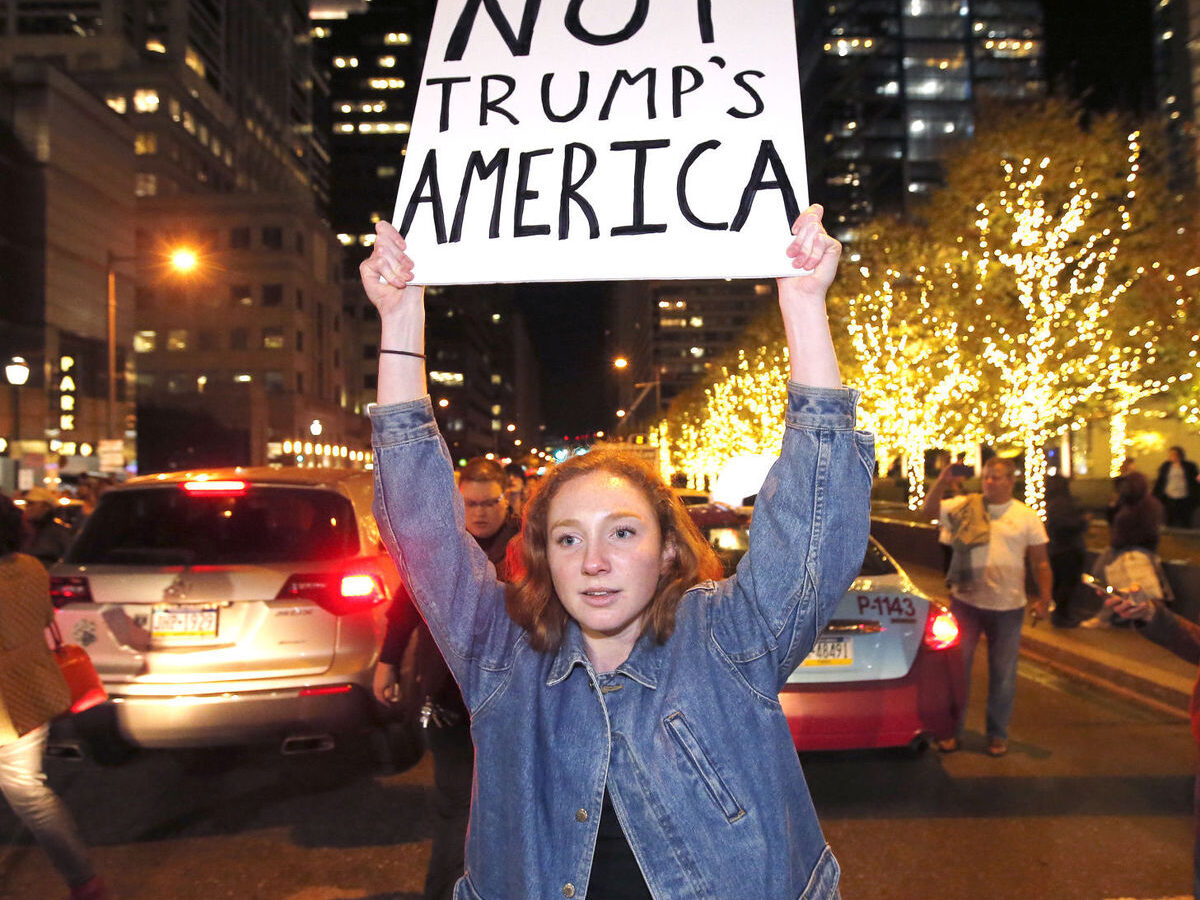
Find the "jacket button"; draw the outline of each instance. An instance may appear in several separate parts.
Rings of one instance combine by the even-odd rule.
[[[575,886],[571,883],[566,883],[562,889],[562,894],[567,898],[573,898],[575,895]]]
[[[576,812],[575,817],[578,822],[583,823],[588,820],[588,814],[586,809],[581,808]]]

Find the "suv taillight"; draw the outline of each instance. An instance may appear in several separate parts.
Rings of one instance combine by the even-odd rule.
[[[52,602],[55,608],[60,608],[70,603],[94,603],[87,578],[83,576],[52,576],[50,580],[50,591]]]
[[[937,606],[931,603],[923,641],[928,648],[935,651],[947,649],[957,645],[960,639],[960,629],[956,619],[949,610]]]
[[[365,610],[384,602],[387,596],[380,579],[374,574],[358,572],[326,572],[326,573],[293,574],[281,589],[276,599],[307,599],[315,602],[330,613],[340,616]]]

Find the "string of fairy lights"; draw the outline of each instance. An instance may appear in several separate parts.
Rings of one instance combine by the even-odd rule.
[[[1047,442],[1098,417],[1109,418],[1113,475],[1127,452],[1130,418],[1150,398],[1166,394],[1180,398],[1176,412],[1187,424],[1200,424],[1200,337],[1188,324],[1195,307],[1197,266],[1176,275],[1158,262],[1139,266],[1123,257],[1124,237],[1132,230],[1142,147],[1138,131],[1127,135],[1123,196],[1113,206],[1083,163],[1043,157],[1001,161],[998,187],[974,207],[969,226],[951,245],[923,247],[915,261],[913,250],[879,243],[865,252],[872,262],[851,270],[851,291],[832,300],[830,309],[841,312],[845,335],[836,334],[848,381],[861,388],[860,420],[876,432],[880,453],[898,450],[906,462],[910,507],[923,501],[925,451],[994,445],[1024,448],[1025,501],[1043,515]],[[762,347],[739,351],[690,403],[674,407],[653,433],[665,474],[682,472],[695,487],[735,456],[776,452],[782,435],[787,352],[781,336]],[[1134,285],[1159,291],[1166,305],[1147,304]]]

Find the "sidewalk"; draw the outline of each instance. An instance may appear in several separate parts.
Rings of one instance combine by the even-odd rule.
[[[1130,628],[1086,629],[1058,629],[1043,621],[1033,627],[1028,618],[1023,629],[1022,653],[1077,679],[1088,682],[1155,709],[1187,718],[1193,686],[1197,679],[1197,668],[1145,639]],[[874,501],[872,505],[872,533],[898,560],[917,585],[931,596],[945,598],[947,593],[940,565],[942,554],[936,542],[936,528],[901,504]],[[1200,616],[1200,529],[1163,529],[1159,553],[1176,585],[1176,611],[1196,621]],[[1108,545],[1107,523],[1093,519],[1087,538],[1089,550],[1096,552]],[[1085,608],[1073,611],[1076,616],[1084,616],[1092,610]]]
[[[1130,628],[1086,629],[1077,628],[1065,629],[1055,628],[1045,621],[1032,626],[1028,617],[1022,633],[1022,654],[1064,673],[1160,711],[1187,719],[1192,689],[1197,677],[1196,667],[1182,660],[1136,633]],[[902,563],[910,578],[930,596],[945,598],[947,594],[942,574],[937,568],[911,563]]]

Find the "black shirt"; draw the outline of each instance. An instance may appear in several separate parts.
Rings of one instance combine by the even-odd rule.
[[[609,794],[606,788],[604,795],[595,851],[587,894],[591,900],[653,900],[636,859],[619,823]]]

